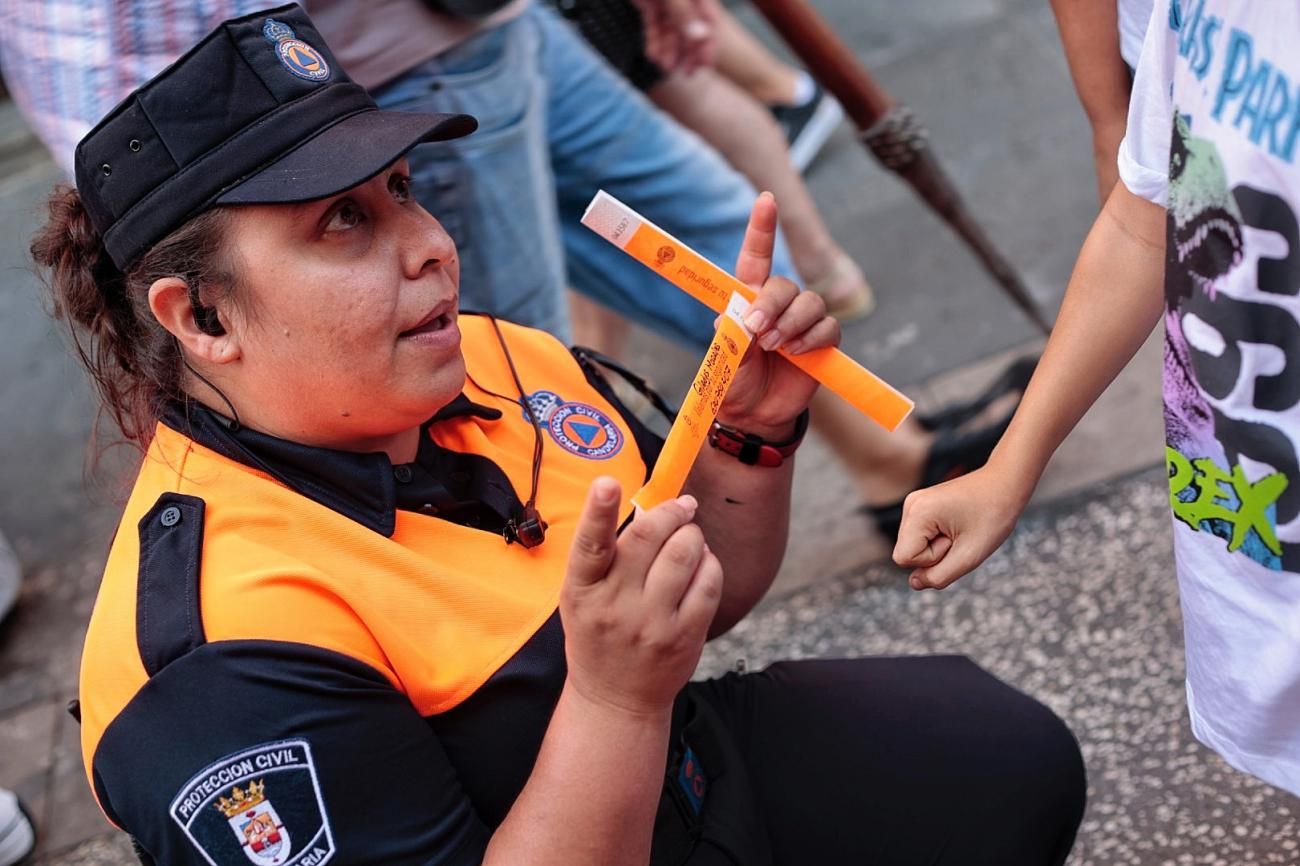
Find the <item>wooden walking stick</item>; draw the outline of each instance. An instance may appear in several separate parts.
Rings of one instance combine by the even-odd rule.
[[[807,0],[751,0],[805,66],[811,75],[842,104],[867,148],[887,168],[905,179],[937,214],[958,234],[1016,305],[1046,335],[1052,327],[1020,278],[967,210],[953,184],[928,148],[928,132],[909,107],[895,100],[875,80]]]

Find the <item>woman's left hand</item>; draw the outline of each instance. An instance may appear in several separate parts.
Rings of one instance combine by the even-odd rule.
[[[819,384],[780,355],[777,349],[796,355],[818,348],[839,346],[840,330],[838,322],[827,314],[823,300],[813,292],[803,292],[786,278],[770,276],[777,226],[777,208],[774,196],[764,191],[755,202],[736,267],[736,276],[759,292],[743,319],[755,337],[718,412],[719,422],[767,438],[783,438],[791,433],[795,419],[807,406]]]

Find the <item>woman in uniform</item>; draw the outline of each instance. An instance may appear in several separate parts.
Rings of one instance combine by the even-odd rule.
[[[787,535],[792,460],[816,383],[775,355],[837,344],[839,331],[818,298],[766,273],[777,217],[770,195],[757,200],[737,273],[762,291],[746,317],[758,337],[720,411],[715,444],[749,437],[749,448],[705,447],[682,497],[635,516],[627,496],[645,480],[661,444],[616,399],[598,370],[545,334],[457,310],[459,260],[443,227],[410,196],[403,155],[417,144],[471,133],[472,117],[384,113],[343,73],[307,17],[292,5],[227,22],[116,108],[77,147],[77,189],[57,191],[33,250],[108,414],[145,455],[106,566],[84,651],[80,700],[85,768],[104,815],[135,838],[143,861],[161,864],[590,864],[1063,863],[1083,811],[1083,770],[1075,741],[1056,716],[961,658],[801,662],[687,685],[705,640],[739,621],[771,585]]]

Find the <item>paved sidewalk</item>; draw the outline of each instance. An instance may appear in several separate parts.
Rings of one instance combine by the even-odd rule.
[[[753,667],[779,657],[873,653],[966,652],[996,673],[1050,703],[1077,730],[1089,766],[1093,799],[1072,865],[1300,863],[1300,802],[1230,770],[1190,740],[1182,694],[1181,634],[1172,572],[1165,488],[1160,476],[1159,343],[1153,339],[1074,435],[1050,467],[1036,506],[1004,551],[948,593],[913,594],[885,562],[886,546],[855,511],[856,494],[826,450],[814,440],[800,454],[790,553],[774,594],[748,622],[709,649],[702,671],[717,671],[744,655]],[[87,791],[75,725],[63,708],[76,691],[80,646],[125,483],[114,467],[130,461],[126,451],[112,452],[88,487],[85,457],[94,414],[89,389],[43,312],[24,252],[44,194],[59,176],[28,139],[11,107],[0,102],[0,379],[0,530],[12,541],[25,574],[17,609],[0,627],[0,784],[18,789],[40,821],[39,866],[132,863],[124,841],[103,822]],[[1047,4],[1032,0],[900,4],[886,0],[815,0],[846,40],[932,128],[935,147],[968,199],[1045,305],[1054,309],[1096,206],[1087,130],[1073,95]],[[880,295],[877,314],[846,329],[846,347],[875,370],[931,407],[978,388],[1012,356],[1037,350],[1041,343],[964,251],[901,185],[872,164],[844,129],[812,166],[809,183],[837,236],[862,263]],[[640,333],[634,339],[632,365],[650,373],[669,396],[680,394],[698,359]]]

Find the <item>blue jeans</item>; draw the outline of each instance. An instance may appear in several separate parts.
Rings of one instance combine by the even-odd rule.
[[[465,139],[419,146],[410,156],[415,195],[450,232],[461,254],[461,305],[543,329],[569,341],[566,284],[674,340],[699,347],[711,340],[714,313],[579,224],[581,214],[598,189],[605,189],[707,257],[729,268],[735,263],[755,193],[751,186],[711,148],[659,111],[606,64],[588,44],[551,11],[535,5],[510,22],[480,34],[374,91],[380,107],[392,110],[469,113],[480,119],[480,129]],[[772,272],[793,278],[795,274],[783,241],[779,239]]]

